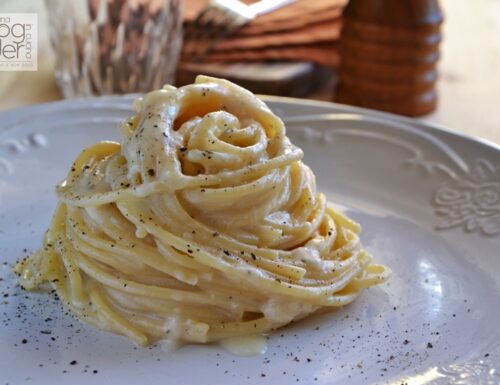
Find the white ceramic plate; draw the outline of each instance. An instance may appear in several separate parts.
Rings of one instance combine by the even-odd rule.
[[[411,120],[365,110],[291,99],[267,98],[272,109],[286,120],[290,138],[305,150],[305,160],[315,171],[320,189],[363,224],[363,243],[378,261],[388,264],[395,273],[390,283],[368,290],[352,305],[327,315],[313,317],[269,336],[269,349],[264,356],[236,357],[216,346],[189,346],[168,354],[155,347],[149,349],[135,347],[125,338],[94,330],[63,314],[60,304],[45,295],[21,291],[11,271],[13,262],[38,248],[55,206],[54,186],[65,176],[73,159],[83,147],[102,139],[118,139],[117,123],[130,114],[131,97],[114,97],[57,103],[16,110],[0,115],[0,383],[79,384],[95,383],[118,384],[138,383],[157,384],[385,384],[499,384],[500,377],[500,151],[498,147]]]

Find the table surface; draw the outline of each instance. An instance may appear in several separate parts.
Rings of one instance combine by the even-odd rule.
[[[500,57],[500,0],[440,0],[446,19],[443,28],[442,58],[439,65],[440,79],[438,83],[439,105],[435,112],[420,119],[440,124],[461,132],[500,144]],[[53,57],[49,52],[45,26],[46,18],[41,0],[1,0],[0,12],[37,12],[39,16],[39,53],[38,71],[30,72],[18,72],[8,71],[0,72],[0,110],[61,99],[55,83],[53,73]]]

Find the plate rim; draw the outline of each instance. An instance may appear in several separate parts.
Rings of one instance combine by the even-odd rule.
[[[500,153],[500,144],[479,136],[467,134],[454,129],[445,125],[427,120],[425,116],[421,118],[414,118],[387,112],[361,107],[348,105],[335,102],[291,97],[257,94],[256,96],[266,103],[271,102],[290,104],[299,104],[312,107],[317,106],[328,108],[332,110],[330,113],[350,113],[413,125],[422,127],[428,130],[437,132],[487,147]],[[75,104],[100,103],[104,104],[114,102],[131,102],[136,98],[140,97],[144,94],[134,93],[118,95],[107,95],[70,99],[65,99],[32,105],[22,106],[0,111],[0,119],[8,117],[14,119],[19,113],[33,113],[39,110],[51,109],[60,106]],[[6,130],[5,125],[0,122],[0,135]],[[322,114],[312,114],[308,116],[316,116]]]

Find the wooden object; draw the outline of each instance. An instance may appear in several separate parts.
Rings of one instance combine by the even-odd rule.
[[[204,59],[203,63],[237,63],[250,62],[254,63],[275,62],[313,62],[332,69],[337,69],[339,64],[338,43],[342,22],[341,18],[343,9],[348,0],[298,0],[293,3],[267,14],[259,16],[237,31],[216,44]],[[184,22],[188,23],[196,17],[199,11],[207,4],[208,0],[185,0]],[[184,50],[182,57],[182,62],[191,62],[188,52]],[[253,2],[257,0],[249,0],[245,2]]]
[[[434,89],[437,78],[436,66],[439,58],[439,46],[441,39],[440,29],[443,17],[437,0],[351,0],[344,12],[344,24],[340,41],[341,63],[339,73],[339,85],[336,96],[336,101],[412,116],[427,114],[435,109],[437,104],[437,96]]]
[[[281,96],[304,97],[332,78],[334,72],[323,67],[318,66],[311,62],[269,62],[267,63],[180,63],[177,73],[177,80],[176,84],[179,86],[192,83],[197,74],[201,74],[228,79],[258,94],[268,94]]]

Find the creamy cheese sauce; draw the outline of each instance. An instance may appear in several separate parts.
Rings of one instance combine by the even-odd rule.
[[[243,356],[249,356],[263,354],[267,351],[267,345],[266,338],[261,335],[247,335],[243,336],[239,336],[227,338],[220,341],[220,345],[229,352],[236,355]]]

